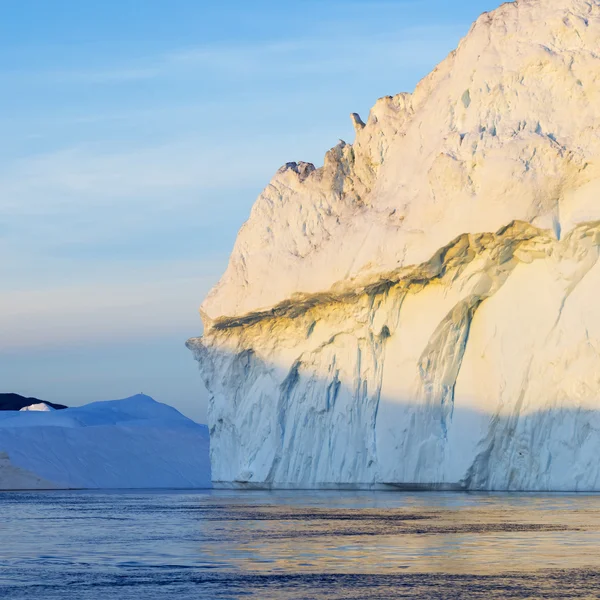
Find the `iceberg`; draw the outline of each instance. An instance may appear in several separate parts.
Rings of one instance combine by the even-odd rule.
[[[211,486],[208,428],[190,420],[173,408],[140,394],[123,400],[92,403],[84,406],[57,411],[32,409],[25,411],[0,411],[0,490],[15,489],[172,488],[205,488]]]
[[[412,92],[379,99],[366,121],[352,114],[356,135],[353,145],[342,142],[326,154],[323,167],[296,161],[283,166],[257,200],[237,239],[225,274],[200,307],[205,335],[188,341],[211,396],[209,410],[212,474],[216,486],[279,488],[430,488],[435,489],[600,491],[600,331],[600,125],[600,0],[517,0],[481,16],[455,50]]]
[[[27,405],[19,410],[23,412],[29,411],[50,412],[56,410],[49,405],[43,402]]]

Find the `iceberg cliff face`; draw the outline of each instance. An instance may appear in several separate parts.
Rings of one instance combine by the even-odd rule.
[[[455,51],[410,94],[381,99],[364,124],[355,114],[356,141],[352,146],[342,143],[328,153],[320,170],[307,163],[287,163],[264,191],[240,233],[226,274],[202,305],[205,337],[188,341],[212,396],[209,412],[213,479],[217,484],[293,487],[396,485],[477,489],[600,490],[600,306],[595,296],[600,287],[600,55],[600,0],[519,0],[481,17]]]

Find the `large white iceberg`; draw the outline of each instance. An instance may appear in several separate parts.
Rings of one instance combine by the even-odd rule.
[[[107,488],[199,488],[210,487],[209,441],[207,427],[193,422],[171,407],[157,402],[145,395],[138,395],[122,400],[92,403],[81,407],[55,411],[0,411],[0,489]]]
[[[355,114],[356,143],[335,146],[319,170],[307,163],[289,163],[280,170],[256,202],[249,219],[240,232],[226,273],[201,307],[205,336],[188,341],[212,397],[209,409],[213,479],[219,485],[271,487],[392,486],[517,490],[600,490],[600,56],[600,0],[518,0],[481,16],[458,46],[412,93],[379,99],[365,123]]]

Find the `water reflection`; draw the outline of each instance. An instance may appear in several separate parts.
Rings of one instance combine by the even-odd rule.
[[[547,588],[543,597],[562,597],[595,593],[600,563],[597,552],[600,541],[600,496],[511,494],[393,493],[284,492],[280,493],[215,491],[200,493],[161,492],[133,493],[0,493],[0,597],[5,598],[94,598],[163,597],[167,590],[177,591],[179,598],[193,597],[222,598],[252,597],[267,598],[403,597],[403,590],[415,597],[451,597],[468,589],[472,597],[493,591],[495,597],[532,597],[518,591]],[[449,580],[455,592],[448,592]]]

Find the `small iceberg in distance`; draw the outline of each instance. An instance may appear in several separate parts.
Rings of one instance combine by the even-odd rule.
[[[59,410],[30,406],[18,411],[0,411],[0,489],[59,489],[204,488],[211,487],[208,428],[191,420],[172,407],[155,401],[149,396],[141,394],[126,399],[91,403],[84,406]]]
[[[21,408],[20,412],[34,411],[41,412],[51,412],[56,410],[44,402],[39,402],[41,403],[32,404],[28,406]]]

